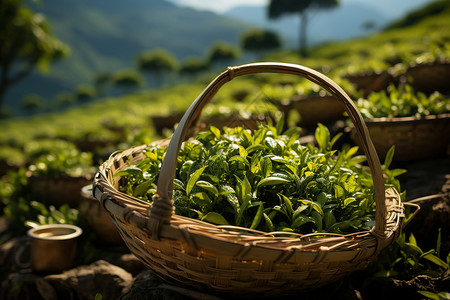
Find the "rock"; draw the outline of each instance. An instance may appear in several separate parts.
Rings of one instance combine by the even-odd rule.
[[[137,299],[144,300],[158,299],[163,300],[191,299],[191,298],[186,297],[179,293],[168,289],[158,287],[162,282],[151,270],[147,270],[142,272],[136,277],[134,282],[129,292],[121,296],[118,300],[133,300]]]
[[[21,236],[23,237],[14,238],[5,243],[0,245],[0,282],[2,282],[8,278],[8,275],[19,271],[28,267],[30,257],[29,253],[28,238],[25,236]]]
[[[121,268],[113,265],[105,261],[101,260],[87,266],[81,266],[67,271],[61,274],[49,275],[43,278],[56,290],[59,299],[84,299],[93,300],[98,292],[103,296],[103,299],[116,299],[121,295],[128,292],[133,282],[132,275]]]
[[[132,287],[129,292],[121,296],[118,300],[133,300],[137,299],[142,300],[158,299],[177,300],[195,299],[210,300],[220,300],[221,298],[188,288],[170,284],[161,279],[150,270],[146,270],[139,274],[136,278]]]
[[[404,230],[407,235],[413,233],[417,241],[418,246],[425,251],[432,249],[436,249],[436,244],[439,232],[441,229],[441,253],[448,253],[450,250],[450,232],[448,224],[450,217],[450,197],[443,194],[439,194],[422,198],[425,200],[416,202],[420,205],[420,210],[416,216],[412,219],[411,223],[406,226]]]
[[[145,266],[134,254],[128,253],[106,253],[106,251],[102,257],[102,259],[123,269],[132,274],[133,277],[135,277],[147,268]]]
[[[448,278],[446,283],[440,276],[436,278],[425,275],[420,275],[408,280],[400,280],[391,278],[383,277],[374,278],[369,281],[365,289],[362,290],[362,299],[367,300],[377,299],[390,300],[406,299],[411,300],[420,300],[425,298],[417,291],[426,291],[434,293],[448,290]]]
[[[28,271],[29,272],[19,272],[10,274],[7,279],[2,282],[0,290],[0,299],[7,300],[24,300],[28,299],[39,300],[47,300],[41,296],[37,288],[36,283],[41,277]]]

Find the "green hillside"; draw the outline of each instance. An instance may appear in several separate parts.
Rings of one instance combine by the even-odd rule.
[[[182,8],[163,0],[143,1],[139,0],[123,1],[106,1],[102,0],[88,1],[69,1],[47,0],[39,2],[33,7],[35,11],[43,13],[50,22],[52,30],[55,36],[71,47],[71,55],[63,60],[52,65],[51,72],[44,76],[36,72],[13,88],[7,98],[7,104],[17,108],[19,100],[26,94],[35,93],[47,98],[51,98],[58,92],[64,90],[73,91],[76,85],[84,83],[91,83],[96,74],[115,71],[125,68],[133,67],[134,59],[139,52],[156,48],[165,48],[181,60],[189,55],[203,56],[208,48],[215,42],[219,40],[237,44],[239,35],[247,26],[233,19],[207,12],[203,12],[188,8]]]
[[[94,103],[82,105],[66,112],[52,113],[26,118],[18,118],[1,121],[2,134],[0,138],[0,147],[7,153],[14,154],[10,159],[25,162],[24,147],[29,141],[39,139],[62,139],[75,142],[81,139],[106,139],[112,147],[123,147],[142,142],[143,135],[147,140],[159,138],[150,121],[152,116],[162,116],[182,113],[216,74],[223,69],[219,69],[212,73],[203,75],[203,80],[168,87],[158,90],[149,90],[114,98],[97,99]],[[311,50],[309,58],[301,58],[294,52],[276,52],[267,56],[266,60],[301,64],[324,72],[343,86],[349,93],[353,91],[347,83],[342,81],[344,77],[358,73],[381,72],[391,67],[390,62],[401,62],[394,67],[400,71],[410,64],[416,64],[419,60],[425,62],[433,60],[449,59],[450,23],[450,12],[447,1],[441,1],[441,12],[429,17],[425,16],[413,26],[389,29],[369,37],[324,45]],[[262,83],[268,83],[275,86],[280,82],[294,82],[298,79],[281,76],[273,76],[268,79],[243,78],[229,84],[223,89],[218,97],[236,110],[243,109],[235,103],[235,95],[239,93],[260,93]],[[120,128],[130,133],[127,137],[117,135],[112,128]],[[7,154],[3,153],[2,159],[9,159]],[[69,75],[73,72],[68,68],[65,73]],[[104,60],[112,59],[105,55]]]

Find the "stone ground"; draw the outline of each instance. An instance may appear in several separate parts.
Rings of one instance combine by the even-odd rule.
[[[119,299],[123,300],[140,299],[197,299],[214,300],[223,298],[165,282],[148,270],[124,246],[106,247],[102,245],[94,245],[91,249],[91,257],[84,257],[89,263],[77,262],[74,268],[58,274],[37,274],[32,272],[30,268],[19,265],[16,257],[19,249],[25,246],[28,240],[25,234],[18,234],[17,229],[4,218],[0,218],[0,300],[39,299],[49,300],[64,299],[94,299],[98,292],[105,299]],[[442,228],[443,238],[442,253],[448,253],[450,249],[449,227],[450,213],[450,155],[442,157],[407,163],[398,163],[392,167],[406,168],[408,172],[400,177],[402,188],[407,189],[407,201],[430,195],[443,194],[448,196],[420,201],[422,209],[414,220],[405,230],[414,232],[419,245],[424,249],[434,249],[438,227]],[[416,290],[425,290],[433,292],[442,291],[450,292],[450,271],[437,278],[433,278],[423,275],[404,281],[387,278],[382,278],[365,282],[361,280],[363,273],[357,273],[345,279],[316,290],[290,296],[294,299],[359,299],[367,300],[376,299],[423,299]],[[30,254],[25,251],[22,256],[26,258]]]

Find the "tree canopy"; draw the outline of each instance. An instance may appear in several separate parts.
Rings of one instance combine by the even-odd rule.
[[[314,10],[326,9],[330,9],[335,7],[339,4],[339,0],[274,0],[270,0],[268,8],[268,16],[272,19],[276,19],[286,15],[298,14],[300,17],[300,33],[299,48],[302,55],[306,57],[307,41],[307,37],[306,39],[307,31],[308,13]]]
[[[273,32],[260,29],[251,29],[243,34],[241,37],[241,43],[244,50],[256,52],[262,52],[276,49],[281,46],[281,42],[277,34],[273,33]]]
[[[45,17],[41,14],[33,12],[31,9],[23,5],[21,0],[1,0],[0,4],[0,104],[1,108],[7,89],[21,80],[38,66],[41,71],[47,71],[49,67],[49,63],[66,55],[69,53],[69,47],[54,37],[51,33],[50,26]]]

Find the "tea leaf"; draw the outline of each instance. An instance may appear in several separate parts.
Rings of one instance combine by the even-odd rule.
[[[324,217],[323,219],[325,227],[325,230],[329,230],[330,227],[336,223],[336,219],[331,209],[329,209],[324,212]]]
[[[175,189],[184,190],[184,183],[180,180],[176,178],[175,178],[173,182],[173,188]]]
[[[310,207],[307,205],[301,205],[299,206],[298,206],[292,215],[292,219],[296,219],[298,215],[302,213],[304,211]]]
[[[210,126],[209,130],[210,128],[210,130],[214,135],[217,139],[220,139],[221,135],[221,133],[219,129],[214,126]]]
[[[319,147],[321,152],[325,152],[325,151],[329,150],[330,138],[330,133],[327,127],[320,123],[317,123],[318,127],[316,129],[315,134],[315,138]]]
[[[247,151],[243,146],[239,145],[239,155],[244,158],[246,158],[248,156],[248,152]]]
[[[444,298],[440,298],[439,294],[437,293],[435,293],[427,291],[419,291],[417,292],[424,296],[428,298],[428,299],[437,300],[446,299]],[[448,293],[449,295],[448,299],[450,299],[450,293]]]
[[[154,180],[152,179],[150,180],[145,181],[137,186],[136,187],[133,193],[133,196],[136,197],[140,197],[146,193],[150,188],[153,184],[154,186]]]
[[[268,215],[265,213],[263,213],[264,221],[265,219],[265,224],[267,228],[267,231],[270,232],[274,231],[274,227],[272,222]]]
[[[191,191],[195,184],[202,174],[206,167],[207,166],[205,166],[201,168],[196,170],[191,176],[188,181],[186,188],[186,194],[189,195]]]
[[[280,135],[282,132],[285,122],[285,115],[283,114],[282,113],[276,124],[276,131],[277,135]]]
[[[424,258],[440,267],[441,267],[447,270],[448,268],[449,270],[449,265],[445,262],[435,255],[433,254],[434,250],[431,250],[427,252],[422,254],[420,258]]]
[[[390,165],[392,161],[394,154],[395,149],[395,145],[392,145],[388,151],[386,155],[384,164],[384,168],[389,168]]]
[[[290,183],[290,180],[284,178],[272,176],[271,176],[261,180],[257,185],[258,188],[263,186],[272,185],[276,185]]]
[[[218,190],[215,186],[210,183],[206,181],[200,181],[200,180],[196,182],[196,185],[210,192],[216,197],[219,195],[219,191]]]
[[[293,229],[297,229],[304,225],[304,224],[312,222],[313,224],[314,222],[315,221],[311,218],[301,214],[299,215],[298,215],[296,219],[293,221],[291,226]]]
[[[200,220],[205,221],[218,225],[227,225],[229,224],[227,220],[220,214],[216,212],[209,212]]]
[[[202,192],[197,192],[199,193],[196,193],[191,196],[193,200],[199,207],[203,208],[207,207],[212,204],[212,201],[206,193]]]
[[[119,177],[129,176],[141,178],[143,177],[143,171],[139,168],[135,166],[131,166],[122,171],[120,171],[113,176],[115,177]]]
[[[323,225],[322,224],[322,215],[316,211],[312,211],[311,214],[312,218],[314,219],[314,223],[316,226],[318,232],[321,232],[322,230]]]
[[[245,175],[243,181],[238,178],[238,183],[236,187],[236,194],[241,205],[241,206],[246,207],[249,205],[252,193],[251,186],[246,176]]]
[[[289,198],[284,195],[279,195],[285,204],[286,206],[286,210],[290,216],[294,213],[294,212],[293,208],[292,203]]]
[[[263,204],[261,202],[259,206],[259,207],[255,216],[250,227],[250,229],[256,229],[258,226],[262,218],[264,210]]]

